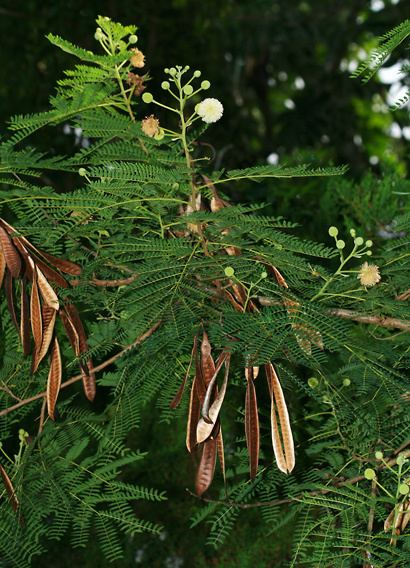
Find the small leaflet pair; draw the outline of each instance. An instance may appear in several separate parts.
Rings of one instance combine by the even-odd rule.
[[[191,388],[187,425],[186,446],[191,454],[197,446],[201,449],[200,459],[196,474],[195,487],[197,495],[201,496],[211,485],[214,475],[217,454],[221,467],[222,473],[225,480],[225,467],[223,437],[219,414],[225,397],[229,377],[230,353],[223,350],[215,363],[211,353],[211,345],[207,334],[204,330],[200,347],[198,349],[198,340],[195,336],[189,365],[181,386],[171,404],[171,408],[176,408],[180,403],[193,361],[195,365],[195,374]],[[278,377],[272,364],[268,363],[264,366],[271,399],[271,427],[273,448],[278,468],[285,473],[290,473],[294,467],[295,462],[293,438],[286,404]],[[259,367],[245,367],[245,375],[247,383],[245,402],[245,431],[250,467],[250,477],[255,478],[258,468],[260,440],[258,406],[254,383],[259,371]],[[217,378],[223,366],[225,366],[224,376],[219,389],[217,383]]]
[[[61,288],[69,288],[69,283],[60,273],[78,276],[81,272],[81,267],[67,260],[60,259],[35,247],[24,236],[20,236],[12,226],[0,218],[0,288],[3,283],[9,312],[20,338],[24,355],[28,356],[32,351],[31,373],[35,373],[46,354],[50,352],[50,365],[47,384],[46,397],[48,414],[54,421],[57,398],[60,390],[62,375],[62,364],[59,343],[55,333],[55,324],[57,315],[60,317],[73,350],[80,362],[84,392],[87,398],[92,402],[96,391],[92,360],[88,359],[85,364],[80,356],[88,350],[86,334],[76,307],[67,301],[62,307],[51,282]],[[15,302],[15,281],[20,281],[20,313],[18,318]]]

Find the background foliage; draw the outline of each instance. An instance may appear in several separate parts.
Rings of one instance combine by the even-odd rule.
[[[123,2],[119,4],[64,2],[64,10],[59,3],[5,3],[0,7],[3,44],[0,69],[1,129],[11,115],[44,110],[55,82],[73,62],[67,54],[52,48],[43,36],[50,31],[86,48],[94,49],[94,18],[101,12],[120,22],[135,24],[154,79],[151,91],[157,94],[163,65],[179,63],[202,69],[211,80],[213,92],[225,105],[224,119],[205,134],[203,140],[210,142],[211,169],[244,167],[254,163],[265,164],[268,155],[283,162],[307,161],[316,165],[349,163],[350,173],[342,179],[309,179],[258,184],[244,182],[232,188],[230,199],[243,202],[269,202],[263,212],[301,223],[297,235],[324,241],[328,225],[335,224],[347,234],[352,225],[377,244],[380,265],[391,263],[384,273],[389,283],[365,297],[362,311],[405,317],[408,307],[391,299],[408,285],[405,261],[397,265],[394,260],[402,249],[406,255],[408,223],[406,195],[409,190],[405,177],[409,158],[406,146],[407,107],[393,113],[385,104],[388,87],[376,79],[366,84],[351,79],[352,62],[362,59],[377,37],[408,16],[406,2],[389,2],[379,11],[375,2],[192,2],[180,0],[172,2]],[[70,480],[67,488],[57,480],[66,480],[65,465],[81,455],[70,455],[70,435],[84,439],[94,450],[85,467],[98,471],[109,459],[111,471],[121,470],[121,480],[124,503],[116,502],[122,515],[141,517],[156,536],[135,533],[119,545],[112,533],[111,554],[120,546],[126,558],[115,565],[178,566],[186,565],[207,566],[328,566],[336,550],[346,551],[336,566],[363,565],[363,545],[357,545],[357,522],[365,528],[369,513],[370,483],[341,490],[335,497],[302,497],[300,506],[240,508],[199,503],[185,490],[192,487],[193,467],[183,448],[184,409],[171,416],[168,405],[178,383],[157,387],[154,363],[138,381],[139,416],[111,427],[121,429],[125,446],[108,449],[91,422],[103,420],[104,430],[116,414],[108,396],[97,400],[93,415],[79,395],[74,400],[79,414],[70,416],[70,398],[61,409],[64,428],[44,433],[43,445],[56,444],[65,460],[60,469],[51,468],[52,481],[35,473],[42,447],[28,461],[27,481],[32,474],[41,496],[52,483],[62,503],[74,485],[79,497],[93,482],[97,508],[101,486],[94,477]],[[372,367],[341,352],[331,360],[302,368],[296,362],[281,369],[298,434],[298,470],[284,481],[270,463],[268,431],[262,437],[267,470],[251,484],[247,479],[247,459],[241,446],[243,424],[236,411],[243,402],[238,367],[226,421],[238,421],[229,436],[232,467],[228,472],[231,498],[241,503],[286,499],[326,481],[322,475],[353,477],[366,466],[377,448],[389,454],[408,440],[408,415],[402,397],[407,366],[408,341],[405,334],[393,338],[388,332],[340,323],[339,337],[361,352],[372,353]],[[75,291],[77,301],[84,306],[92,351],[97,359],[112,351],[113,344],[125,344],[138,335],[138,330],[94,321],[87,288]],[[106,562],[101,541],[92,539],[85,552],[64,541],[48,545],[32,565],[69,566],[73,561],[88,567]],[[61,251],[58,232],[48,218],[34,215],[34,203],[13,212],[13,217],[32,218],[31,235],[42,248],[79,255],[75,260],[86,261],[69,241]],[[38,134],[35,145],[56,154],[81,150],[82,135],[61,125]],[[65,173],[52,166],[40,180],[62,192],[76,190],[79,182],[75,167]],[[376,538],[376,565],[406,566],[405,544],[393,556],[381,531]],[[105,291],[93,292],[96,307],[116,313],[127,311],[130,299],[124,291],[115,299]],[[119,395],[118,374],[126,381],[129,366],[126,361],[102,377],[101,384],[112,390],[114,401]],[[170,345],[168,333],[133,358],[133,365],[142,365]],[[4,338],[5,375],[15,362],[5,357],[17,349],[11,332]],[[18,428],[32,423],[24,414],[11,425],[14,439],[4,442],[15,448]],[[388,512],[388,505],[379,501],[374,512],[380,528]],[[81,226],[70,236],[95,239],[94,228]],[[174,343],[185,365],[189,341],[181,346],[179,337]],[[136,249],[125,261],[144,260],[144,252]],[[388,66],[403,57],[404,45],[393,53]],[[99,219],[101,231],[111,230],[111,218]],[[170,361],[161,361],[176,378],[180,372]],[[51,507],[41,515],[50,519],[61,512]],[[119,244],[130,228],[118,229],[116,239]],[[127,498],[139,500],[132,510],[126,509]],[[400,128],[400,138],[391,137],[393,123]],[[319,382],[313,389],[307,381],[313,373]],[[213,498],[224,500],[224,491],[213,490]],[[138,287],[130,294],[134,303],[138,298]],[[102,265],[89,265],[88,274]],[[76,519],[84,518],[84,510],[79,509]],[[4,535],[4,543],[17,535]],[[96,526],[95,534],[107,529]],[[75,526],[69,529],[76,539]],[[383,481],[390,488],[388,475]]]

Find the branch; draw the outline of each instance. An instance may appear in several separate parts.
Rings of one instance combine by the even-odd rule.
[[[157,330],[162,321],[158,321],[146,332],[137,338],[136,340],[108,359],[94,368],[92,372],[97,372],[104,369],[123,356],[130,350],[137,346],[152,335]],[[25,399],[5,409],[0,412],[0,417],[7,415],[11,412],[23,406],[46,396],[47,392],[45,391]],[[82,379],[82,374],[79,374],[72,377],[63,383],[61,385],[61,390]]]
[[[300,494],[292,498],[288,498],[262,502],[264,501],[248,503],[240,503],[230,500],[224,500],[208,498],[203,496],[199,496],[188,489],[186,489],[187,493],[199,500],[207,503],[211,503],[243,509],[246,509],[262,507],[269,507],[298,502],[306,495],[311,496],[326,494],[330,492],[335,488],[351,485],[366,479],[364,475],[360,475],[333,483],[331,487]],[[392,457],[376,469],[379,471],[395,465],[397,460],[397,455],[410,445],[410,439],[393,452]],[[406,450],[403,454],[405,458],[410,457],[410,450]]]
[[[361,314],[351,310],[337,308],[328,310],[328,313],[337,317],[353,320],[362,323],[371,324],[383,327],[401,329],[405,331],[410,331],[410,321],[401,319],[382,316],[369,315]]]

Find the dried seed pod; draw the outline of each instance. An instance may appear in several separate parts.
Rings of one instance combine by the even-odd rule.
[[[46,304],[58,311],[59,309],[59,302],[58,298],[53,289],[40,269],[36,267],[37,278],[38,286],[44,301]]]
[[[279,469],[285,473],[289,473],[294,469],[295,461],[293,437],[289,419],[288,411],[281,386],[275,370],[271,362],[265,365],[265,368],[271,400],[271,418],[272,442],[276,460]],[[279,425],[277,418],[279,418]]]
[[[220,357],[216,368],[214,376],[209,384],[202,409],[202,417],[198,422],[196,433],[197,442],[200,443],[204,441],[210,437],[213,431],[222,406],[226,391],[229,375],[229,370],[230,358],[229,354],[223,354],[223,357]],[[226,366],[224,378],[220,391],[216,393],[215,398],[211,406],[209,408],[209,403],[212,391],[213,391],[217,376],[224,362]]]
[[[27,284],[24,278],[21,283],[21,299],[20,322],[20,334],[24,357],[30,353],[30,310],[28,297],[27,292]]]
[[[13,485],[6,471],[2,465],[0,465],[0,474],[2,478],[9,500],[9,502],[14,512],[18,512],[17,511],[19,507],[19,502],[16,495]]]
[[[8,234],[3,227],[0,226],[0,245],[5,258],[6,263],[9,270],[13,278],[18,278],[20,274],[22,266],[21,258],[16,248]]]
[[[40,349],[34,353],[33,361],[33,365],[32,372],[34,373],[37,369],[40,363],[48,351],[53,335],[56,317],[57,312],[52,308],[46,305],[42,305],[42,341]]]
[[[202,453],[196,476],[195,486],[196,494],[200,497],[210,486],[213,479],[215,469],[217,450],[217,442],[215,438],[211,438],[203,443]]]
[[[46,396],[48,412],[51,419],[55,421],[55,407],[61,385],[62,373],[62,364],[60,350],[57,338],[55,337],[51,357],[51,361],[47,384],[47,392]]]
[[[245,430],[247,447],[249,456],[250,468],[250,475],[251,479],[255,477],[257,473],[259,457],[260,436],[259,427],[259,420],[256,393],[253,380],[253,371],[251,367],[248,367],[246,373],[247,383],[245,403]]]
[[[33,278],[31,290],[30,313],[31,320],[31,324],[35,347],[35,350],[38,351],[41,349],[43,328],[42,327],[42,312],[37,277],[37,273],[34,269],[33,274]],[[34,358],[33,360],[33,370],[34,368]]]
[[[9,270],[7,270],[5,276],[5,280],[4,284],[8,309],[13,323],[19,334],[20,331],[15,308],[12,276]]]
[[[191,387],[188,415],[187,425],[186,440],[186,445],[189,452],[191,453],[197,444],[196,433],[197,425],[200,415],[200,402],[197,390],[197,376],[195,376]]]

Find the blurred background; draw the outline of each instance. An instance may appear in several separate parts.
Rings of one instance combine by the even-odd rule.
[[[210,168],[227,169],[265,163],[275,164],[308,162],[314,165],[349,164],[346,189],[352,206],[353,184],[358,188],[365,177],[367,190],[370,186],[369,169],[376,177],[386,172],[402,176],[408,171],[410,130],[407,107],[393,112],[389,108],[405,89],[405,79],[399,75],[400,64],[406,57],[405,47],[399,47],[375,79],[366,84],[349,76],[374,45],[377,37],[410,16],[410,2],[406,0],[181,0],[130,1],[98,0],[12,0],[0,2],[0,135],[4,135],[8,116],[43,111],[64,69],[73,65],[71,56],[52,47],[44,36],[51,31],[87,49],[97,49],[94,37],[96,15],[105,15],[124,24],[137,24],[140,46],[146,55],[147,69],[153,80],[149,88],[154,94],[164,77],[162,68],[179,64],[202,70],[203,78],[212,81],[209,95],[221,100],[225,108],[223,119],[206,132],[204,141],[209,143]],[[248,513],[222,551],[203,550],[207,525],[189,529],[193,500],[184,488],[192,486],[192,469],[183,447],[183,419],[168,425],[150,411],[135,434],[135,445],[150,452],[140,471],[129,472],[140,483],[166,490],[171,500],[155,506],[142,504],[142,516],[161,522],[165,520],[168,530],[160,541],[143,536],[130,541],[125,561],[114,566],[138,565],[177,568],[184,566],[275,566],[266,537],[258,533],[258,511]],[[331,181],[307,180],[270,184],[268,188],[247,184],[233,188],[230,197],[242,201],[260,200],[268,202],[271,212],[301,222],[301,232],[322,240],[328,226],[336,221],[323,201],[332,189]],[[74,562],[83,567],[97,566],[100,558],[98,550],[74,551],[58,543],[48,559],[42,557],[35,566],[69,567]],[[80,134],[62,129],[48,129],[37,138],[35,143],[57,153],[69,151],[81,143]],[[60,180],[63,185],[71,183],[68,178]],[[154,448],[151,439],[160,441]]]

